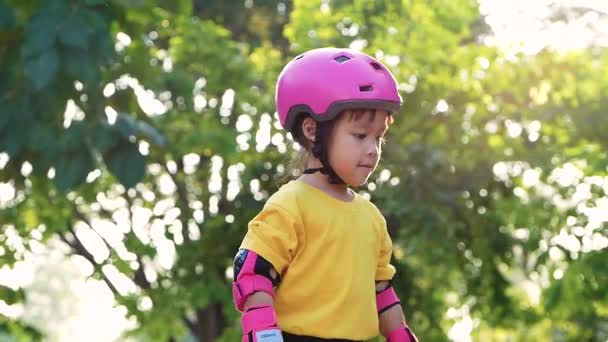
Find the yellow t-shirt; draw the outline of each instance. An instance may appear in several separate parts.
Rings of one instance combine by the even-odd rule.
[[[386,222],[379,210],[369,201],[356,194],[351,202],[341,201],[312,186],[300,181],[290,181],[269,198],[262,211],[250,222],[248,231],[240,247],[252,250],[270,262],[281,276],[281,284],[276,288],[275,307],[280,329],[293,334],[329,338],[360,340],[368,339],[379,334],[379,325],[375,300],[375,281],[391,280],[396,270],[390,263],[392,244],[386,228]]]

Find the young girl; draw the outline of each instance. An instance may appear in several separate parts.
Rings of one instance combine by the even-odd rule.
[[[309,155],[303,175],[284,185],[269,198],[262,211],[252,220],[235,260],[233,291],[235,305],[242,313],[243,341],[362,341],[382,333],[389,342],[418,341],[405,322],[399,300],[390,284],[396,270],[390,263],[392,245],[383,216],[373,204],[349,188],[363,185],[375,169],[380,158],[383,138],[401,104],[396,81],[384,65],[366,54],[350,49],[324,48],[305,52],[288,63],[279,76],[276,92],[276,104],[281,123]]]

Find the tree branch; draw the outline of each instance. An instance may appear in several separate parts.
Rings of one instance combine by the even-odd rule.
[[[96,262],[93,255],[90,253],[78,238],[72,226],[69,224],[68,229],[75,240],[71,243],[65,235],[61,233],[58,234],[61,240],[69,246],[76,254],[80,255],[90,262],[94,267],[102,266],[101,264]],[[99,274],[115,296],[122,296],[114,285],[104,273],[100,270]]]
[[[104,243],[104,244],[108,249],[110,251],[114,250],[114,249],[107,241],[93,226],[89,220],[84,214],[84,213],[80,212],[77,207],[73,202],[72,204],[72,210],[76,217],[77,218],[85,223],[92,231],[96,233],[96,234]]]
[[[194,323],[184,315],[182,318],[182,319],[184,323],[188,328],[194,336],[197,336],[198,326]]]
[[[146,290],[151,288],[151,284],[149,280],[147,278],[145,274],[143,261],[140,256],[141,255],[136,255],[137,260],[139,267],[134,271],[133,280],[137,285]]]
[[[190,238],[188,232],[188,219],[192,217],[192,213],[189,204],[186,187],[184,183],[180,181],[175,174],[171,173],[168,167],[166,162],[164,162],[163,165],[166,171],[169,175],[176,186],[178,198],[178,205],[177,205],[181,212],[180,216],[180,220],[182,224],[183,236],[185,242],[190,242]],[[178,163],[177,161],[178,167],[176,173],[183,170],[183,164],[180,160]]]
[[[146,290],[151,288],[151,284],[145,275],[143,261],[140,255],[136,254],[137,261],[139,266],[134,272],[132,280],[133,280],[135,284]],[[113,222],[117,227],[120,224],[113,218],[111,213],[105,209],[100,208],[99,212],[103,214],[107,218]],[[134,234],[132,229],[126,234]],[[130,218],[131,222],[133,220]]]

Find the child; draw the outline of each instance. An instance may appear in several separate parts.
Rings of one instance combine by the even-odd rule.
[[[399,301],[390,283],[396,271],[390,263],[392,245],[383,216],[373,204],[350,189],[364,184],[376,167],[380,158],[383,137],[401,104],[396,81],[383,64],[363,53],[349,49],[323,48],[305,52],[288,63],[279,76],[276,92],[276,104],[281,123],[308,154],[307,167],[299,178],[284,185],[269,198],[262,211],[250,222],[248,232],[235,259],[233,293],[236,307],[242,312],[243,341],[359,341],[375,337],[380,332],[391,342],[418,341],[405,323]]]

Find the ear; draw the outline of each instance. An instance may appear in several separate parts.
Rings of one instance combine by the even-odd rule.
[[[312,142],[314,142],[316,137],[316,133],[317,125],[316,121],[309,117],[308,117],[303,120],[301,128],[303,134],[306,139]]]

